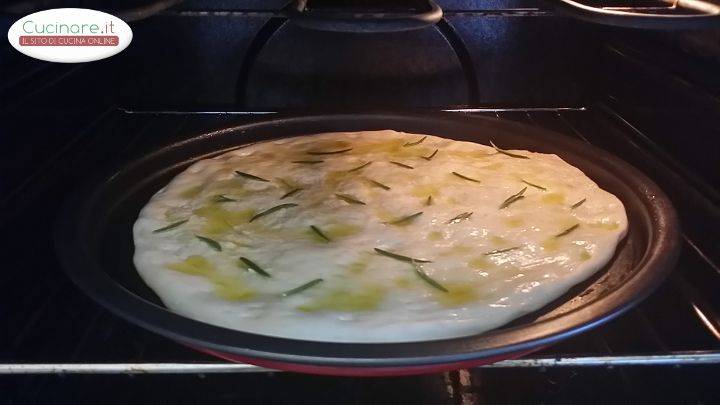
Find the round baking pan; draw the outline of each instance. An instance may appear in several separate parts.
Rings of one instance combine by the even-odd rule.
[[[122,167],[111,169],[73,194],[66,203],[56,226],[56,248],[68,274],[81,289],[105,307],[127,320],[186,345],[223,358],[286,370],[335,375],[395,375],[434,372],[497,361],[531,352],[604,323],[638,303],[660,284],[673,267],[679,251],[679,228],[675,212],[666,196],[654,183],[630,165],[600,149],[565,136],[534,127],[492,118],[435,113],[431,114],[342,114],[280,117],[203,134],[162,148]],[[628,235],[619,246],[611,262],[592,277],[541,309],[494,330],[481,334],[451,339],[404,343],[357,344],[307,341],[265,336],[227,329],[180,316],[163,307],[159,299],[143,282],[133,266],[132,226],[140,210],[159,189],[195,161],[212,157],[257,141],[307,134],[380,129],[391,129],[488,144],[490,140],[506,149],[522,149],[556,154],[585,173],[602,187],[622,200],[629,219]]]

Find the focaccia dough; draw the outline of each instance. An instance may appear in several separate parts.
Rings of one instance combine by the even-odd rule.
[[[308,340],[339,342],[405,342],[464,336],[490,330],[541,307],[592,275],[609,261],[628,227],[623,203],[558,156],[519,150],[505,151],[491,146],[389,130],[303,136],[256,143],[192,165],[156,194],[143,209],[134,227],[135,252],[134,261],[140,275],[171,310],[199,321],[252,333]]]

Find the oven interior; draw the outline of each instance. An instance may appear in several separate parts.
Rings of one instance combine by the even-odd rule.
[[[626,20],[579,13],[560,0],[439,0],[443,18],[413,29],[389,29],[386,20],[361,30],[326,21],[343,12],[422,14],[433,2],[287,1],[79,1],[9,2],[0,15],[3,29],[33,8],[72,6],[114,10],[130,19],[135,39],[126,51],[108,60],[82,64],[55,64],[29,59],[5,44],[0,55],[0,227],[4,236],[0,256],[0,308],[4,325],[0,338],[0,391],[9,403],[50,402],[64,397],[79,402],[177,401],[228,403],[242,400],[269,403],[323,402],[390,403],[576,402],[613,400],[713,402],[720,398],[715,382],[720,378],[720,252],[717,234],[720,224],[720,26],[716,20]],[[60,270],[52,242],[53,225],[65,196],[100,168],[133,160],[169,143],[228,126],[254,122],[280,112],[444,111],[456,114],[490,116],[546,128],[603,148],[639,168],[671,197],[682,223],[682,254],[671,277],[641,305],[608,324],[524,358],[442,374],[393,378],[335,378],[278,373],[247,365],[222,363],[120,320],[80,293]],[[711,13],[714,2],[592,1],[585,3],[603,10],[683,16]],[[289,6],[297,13],[327,13],[323,18],[300,16],[310,27],[287,21]],[[684,5],[705,4],[700,11]]]

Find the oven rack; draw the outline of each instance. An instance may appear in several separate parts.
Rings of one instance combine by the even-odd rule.
[[[34,363],[0,364],[0,374],[198,374],[271,373],[283,371],[248,364],[220,362],[198,362],[196,363]],[[720,364],[720,351],[696,351],[694,352],[675,352],[659,354],[608,356],[546,357],[531,357],[501,361],[491,364],[474,367],[478,369],[511,368],[586,367],[603,367],[652,366],[682,366]]]
[[[0,275],[0,308],[13,308],[14,312],[7,314],[10,327],[5,335],[0,335],[0,374],[148,374],[271,373],[275,371],[245,364],[233,364],[217,361],[122,321],[88,300],[62,274],[57,263],[34,262],[20,267],[15,273]],[[713,289],[720,281],[720,269],[703,249],[708,240],[686,232],[679,265],[667,282],[641,305],[603,326],[527,357],[480,367],[471,371],[528,368],[551,369],[571,367],[620,368],[631,366],[699,366],[720,363],[720,317],[713,303]],[[166,110],[156,111],[112,108],[103,112],[81,133],[75,143],[43,165],[14,193],[14,201],[24,202],[41,199],[57,190],[57,183],[98,165],[108,159],[129,159],[170,141],[189,137],[214,128],[256,121],[275,112],[195,111]],[[445,109],[455,114],[488,115],[543,127],[589,142],[614,153],[647,173],[673,197],[678,210],[705,218],[697,199],[711,199],[693,185],[703,180],[688,177],[681,164],[655,152],[662,149],[636,128],[632,126],[607,103],[589,106],[508,108],[500,107]],[[48,266],[42,274],[30,266]],[[13,212],[6,206],[4,212]]]

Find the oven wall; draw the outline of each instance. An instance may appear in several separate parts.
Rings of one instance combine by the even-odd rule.
[[[558,16],[547,4],[539,0],[491,1],[447,1],[440,1],[449,22],[467,48],[469,57],[459,56],[435,28],[409,33],[366,35],[318,33],[286,25],[279,28],[253,56],[248,53],[282,1],[186,1],[181,7],[132,24],[135,38],[128,50],[108,60],[76,65],[52,64],[29,59],[6,44],[1,49],[0,128],[0,163],[6,175],[0,183],[0,193],[10,193],[32,176],[34,164],[50,159],[73,142],[81,142],[83,130],[115,108],[157,110],[225,111],[229,110],[396,109],[411,107],[576,107],[602,103],[610,104],[689,168],[698,181],[718,185],[717,143],[720,118],[717,42],[719,31],[692,33],[657,33],[601,27]],[[1,14],[0,25],[6,29],[15,19],[12,14]],[[467,81],[469,63],[474,80]]]
[[[607,104],[628,120],[642,133],[646,134],[672,157],[682,162],[692,180],[709,186],[704,187],[715,205],[720,203],[717,187],[720,183],[720,161],[716,158],[720,150],[720,65],[720,30],[697,32],[643,32],[616,29],[607,31],[606,39],[602,45],[598,65],[604,74],[598,76],[598,80],[590,82],[595,99]]]
[[[134,44],[116,62],[124,65],[126,71],[118,73],[125,82],[118,96],[121,104],[149,108],[202,108],[217,107],[262,110],[321,108],[381,108],[486,105],[578,105],[589,97],[583,84],[585,73],[592,64],[591,32],[586,26],[545,11],[528,16],[526,11],[505,8],[501,2],[485,4],[479,9],[448,7],[447,20],[461,38],[470,55],[459,56],[438,29],[430,28],[414,32],[364,35],[308,31],[287,23],[274,31],[265,42],[257,39],[273,23],[270,13],[244,10],[236,4],[234,12],[214,11],[222,6],[191,3],[183,5],[184,11],[168,13],[136,24]],[[468,83],[466,75],[474,77],[474,83]],[[529,7],[531,2],[514,2]],[[211,9],[210,15],[199,12]],[[543,3],[533,2],[537,8]]]

